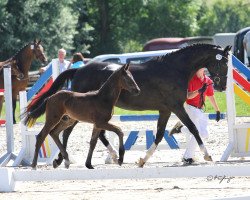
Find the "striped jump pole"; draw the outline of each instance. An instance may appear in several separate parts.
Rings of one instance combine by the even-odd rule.
[[[250,122],[246,123],[240,123],[236,115],[235,98],[235,94],[241,99],[248,105],[250,105],[250,94],[249,96],[250,88],[250,84],[248,80],[250,79],[250,70],[233,55],[230,55],[229,59],[228,68],[227,91],[226,90],[227,108],[228,129],[229,137],[229,143],[221,158],[221,161],[228,161],[229,156],[236,157],[246,157],[250,156],[250,150],[249,146],[250,140]]]

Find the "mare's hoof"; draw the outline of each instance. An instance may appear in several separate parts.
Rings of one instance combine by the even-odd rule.
[[[118,156],[112,156],[109,154],[105,160],[105,164],[118,164]]]
[[[205,155],[204,158],[204,160],[209,161],[213,161],[211,156],[209,155]]]
[[[94,169],[94,167],[90,164],[91,165],[87,164],[85,166],[89,169]]]
[[[55,161],[54,159],[53,164],[53,168],[57,168],[59,166],[56,159]]]
[[[118,159],[118,164],[121,166],[123,163],[123,158],[122,160]]]
[[[37,168],[35,164],[31,164],[32,169],[34,170],[38,169]]]
[[[64,162],[65,166],[65,168],[68,169],[70,164],[70,161],[69,160],[65,160],[65,164]]]
[[[140,158],[138,164],[139,168],[140,166],[142,169],[145,163],[144,159]]]

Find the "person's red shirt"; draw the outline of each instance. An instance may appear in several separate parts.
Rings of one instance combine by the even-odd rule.
[[[204,75],[204,79],[202,81],[199,77],[198,79],[196,73],[190,81],[188,87],[188,92],[191,92],[200,89],[203,85],[205,83],[209,85],[203,95],[204,95],[204,102],[206,96],[212,96],[214,95],[214,91],[212,83],[214,82],[208,77],[209,76]],[[197,107],[201,108],[201,102],[200,98],[201,96],[200,94],[195,97],[191,99],[187,99],[186,102],[188,104]]]

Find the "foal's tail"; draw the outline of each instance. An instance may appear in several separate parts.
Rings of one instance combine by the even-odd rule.
[[[77,70],[77,68],[73,69],[70,69],[65,71],[58,76],[51,86],[49,90],[44,93],[40,96],[34,99],[27,107],[25,113],[22,114],[21,118],[25,118],[25,125],[29,125],[26,123],[29,123],[31,119],[37,120],[36,119],[39,117],[43,114],[45,113],[46,107],[46,99],[57,92],[59,90],[62,88],[67,80],[72,80]],[[32,123],[30,124],[34,124],[35,121]]]
[[[48,98],[47,98],[39,105],[40,106],[36,108],[31,112],[27,112],[27,110],[24,114],[25,116],[24,123],[28,128],[32,127],[35,123],[38,117],[39,117],[45,112],[46,106],[46,105]]]

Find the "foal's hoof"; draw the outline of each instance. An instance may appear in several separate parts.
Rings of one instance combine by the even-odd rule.
[[[204,158],[204,160],[209,161],[213,161],[211,156],[209,155],[205,155]]]
[[[59,166],[56,159],[55,161],[54,159],[53,164],[53,168],[57,168]]]
[[[138,167],[144,168],[143,167],[145,163],[144,159],[140,158],[138,163]]]
[[[69,160],[65,160],[64,165],[65,163],[65,168],[68,169],[70,164],[70,161]]]

